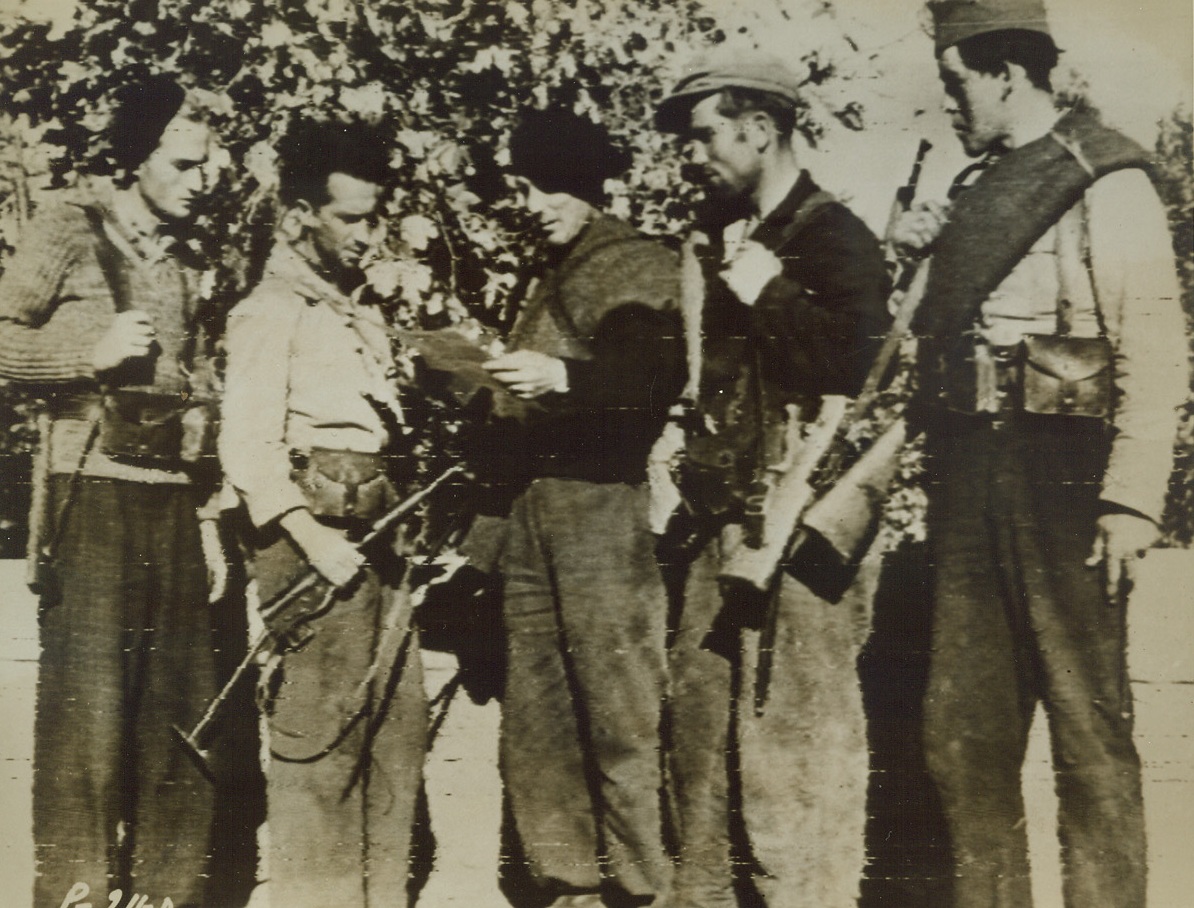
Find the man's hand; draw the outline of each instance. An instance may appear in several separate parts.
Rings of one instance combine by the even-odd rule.
[[[551,392],[562,393],[568,391],[568,377],[564,361],[532,350],[520,350],[501,355],[484,363],[483,367],[518,397],[529,399]]]
[[[744,240],[739,246],[736,253],[726,268],[721,271],[720,275],[732,292],[746,305],[753,305],[768,282],[782,273],[783,265],[779,258],[771,251],[756,241]]]
[[[364,556],[337,531],[320,523],[304,508],[284,514],[279,523],[298,547],[311,566],[326,580],[337,588],[343,588],[352,582],[366,562]]]
[[[128,360],[148,356],[155,339],[155,330],[149,315],[141,310],[128,310],[118,314],[105,334],[101,337],[93,351],[92,365],[96,373],[101,373],[115,368]]]
[[[918,203],[899,216],[891,225],[886,239],[899,255],[918,256],[925,253],[940,233],[949,216],[949,205],[936,201],[927,201]]]
[[[1103,564],[1107,595],[1110,601],[1118,603],[1121,592],[1129,589],[1136,579],[1136,565],[1147,549],[1153,546],[1160,537],[1160,531],[1154,522],[1142,516],[1125,513],[1115,513],[1102,515],[1098,521],[1095,541],[1091,554],[1085,563],[1089,568]]]

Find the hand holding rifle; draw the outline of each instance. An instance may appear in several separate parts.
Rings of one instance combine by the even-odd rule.
[[[207,729],[214,723],[232,691],[252,666],[260,653],[279,641],[279,632],[270,628],[295,627],[332,607],[340,587],[333,584],[314,610],[302,610],[300,615],[292,615],[300,598],[320,582],[322,572],[312,565],[269,601],[262,604],[259,610],[267,628],[258,635],[224,687],[209,704],[202,717],[189,734],[177,726],[172,726],[172,730],[188,755],[207,778],[212,779],[209,753],[202,747],[202,738]],[[425,487],[411,495],[373,523],[369,532],[357,542],[347,544],[363,559],[361,552],[412,514],[421,503],[437,489],[465,469],[462,464],[455,464],[447,469]]]
[[[772,538],[764,559],[762,551],[733,553],[722,573],[724,579],[746,582],[767,596],[756,669],[754,707],[759,716],[764,712],[770,684],[777,633],[779,591],[783,573],[803,546],[814,538],[821,542],[817,555],[839,563],[823,595],[844,591],[844,583],[868,543],[878,510],[897,469],[900,452],[907,436],[903,418],[895,419],[881,431],[872,446],[846,470],[840,467],[841,446],[849,428],[870,409],[915,312],[927,273],[919,264],[944,225],[949,208],[936,203],[913,205],[923,163],[932,143],[921,140],[908,182],[897,191],[887,229],[888,243],[916,250],[919,255],[904,263],[893,285],[893,300],[899,300],[894,321],[856,399],[847,407],[840,403],[812,427],[804,444],[811,463],[800,463],[804,482],[786,474],[773,484],[767,506],[764,539]],[[807,480],[813,473],[829,471],[831,477],[820,485],[827,490],[817,498]]]

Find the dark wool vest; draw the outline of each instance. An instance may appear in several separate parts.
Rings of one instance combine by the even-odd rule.
[[[1073,207],[1096,179],[1120,169],[1149,166],[1146,153],[1141,146],[1086,114],[1072,113],[1063,116],[1050,134],[1001,156],[955,203],[948,221],[934,245],[927,285],[913,325],[922,342],[922,390],[929,393],[967,378],[953,373],[967,360],[959,348],[979,317],[981,305],[1063,213]]]

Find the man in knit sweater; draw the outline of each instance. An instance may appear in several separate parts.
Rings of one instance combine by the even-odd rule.
[[[537,223],[549,249],[547,266],[518,318],[505,352],[485,365],[510,394],[524,403],[522,415],[491,419],[486,450],[499,456],[492,475],[515,493],[501,565],[508,650],[500,757],[514,847],[522,851],[507,890],[516,903],[580,906],[663,904],[671,881],[661,824],[660,714],[665,685],[666,600],[647,521],[646,459],[683,377],[683,350],[675,314],[679,277],[673,255],[620,220],[600,213],[604,182],[626,166],[603,128],[566,110],[528,111],[511,137],[511,166],[520,205]],[[518,871],[531,891],[515,891]]]
[[[55,906],[84,887],[95,904],[132,890],[181,905],[213,904],[202,893],[211,840],[213,790],[171,738],[170,725],[191,728],[215,690],[211,620],[199,523],[197,486],[183,461],[183,429],[198,413],[183,414],[180,402],[205,392],[196,351],[196,273],[173,237],[202,190],[212,135],[192,112],[182,88],[166,78],[155,78],[123,89],[109,135],[121,176],[111,194],[46,208],[29,227],[0,280],[0,375],[39,386],[48,395],[51,418],[39,455],[48,462],[47,525],[40,534],[41,553],[57,582],[44,584],[40,613],[41,654],[35,732],[33,817],[37,864],[35,906]]]
[[[1071,908],[1144,906],[1146,862],[1139,759],[1132,739],[1132,704],[1125,657],[1126,594],[1138,557],[1158,539],[1180,406],[1188,387],[1186,340],[1165,212],[1146,174],[1147,152],[1083,112],[1058,113],[1049,78],[1058,56],[1040,0],[947,0],[933,4],[937,61],[955,131],[967,153],[989,164],[950,206],[927,204],[914,208],[892,231],[897,245],[930,251],[927,281],[914,326],[920,340],[920,409],[927,439],[928,539],[934,572],[933,646],[925,708],[924,742],[928,767],[941,795],[956,864],[954,903],[961,908],[1020,908],[1032,902],[1020,773],[1033,712],[1040,701],[1048,714],[1059,806],[1065,904]]]

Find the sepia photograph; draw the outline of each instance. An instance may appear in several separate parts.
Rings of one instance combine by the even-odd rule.
[[[25,908],[1187,908],[1194,900],[1194,259],[1194,9],[1184,0],[259,0],[0,0],[0,841],[0,904]]]

